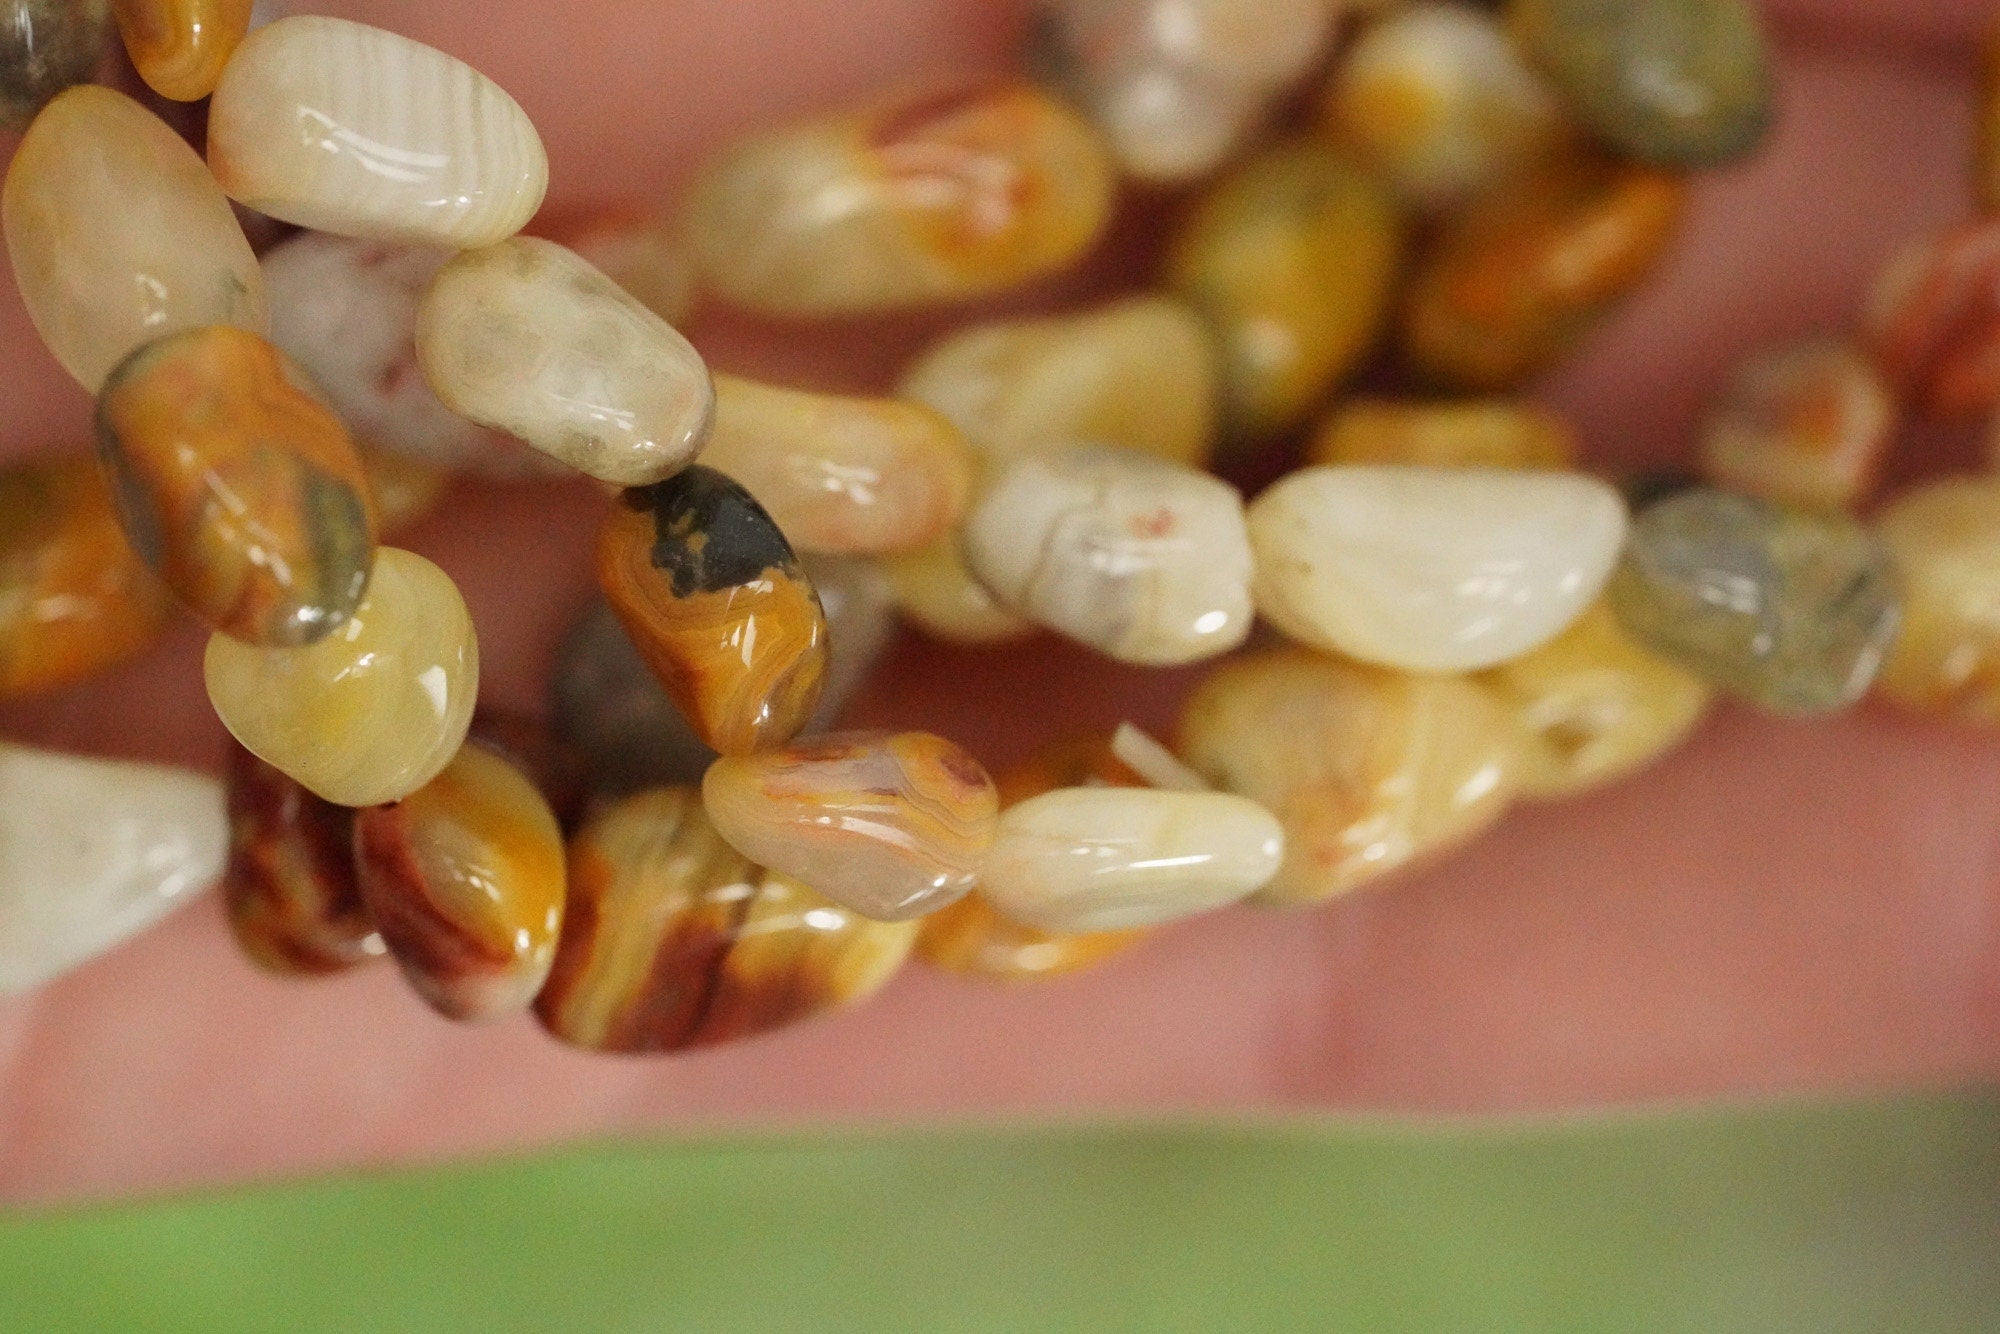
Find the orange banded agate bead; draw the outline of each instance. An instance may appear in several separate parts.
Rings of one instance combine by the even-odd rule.
[[[229,59],[248,32],[254,0],[111,0],[128,54],[140,75],[154,91],[171,100],[192,102],[212,94]]]

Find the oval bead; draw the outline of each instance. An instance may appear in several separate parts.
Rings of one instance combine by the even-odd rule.
[[[825,616],[812,582],[776,525],[742,486],[714,470],[697,464],[654,486],[626,491],[607,519],[598,546],[598,580],[615,614],[704,743],[726,756],[782,743],[797,733],[814,711],[822,692],[828,657]]]
[[[547,1030],[565,1042],[591,1050],[633,1053],[676,1051],[736,1040],[861,1002],[882,986],[902,967],[918,924],[875,922],[857,915],[790,878],[753,865],[724,843],[709,824],[695,790],[669,787],[636,794],[599,814],[574,840],[570,854],[570,904],[553,971],[535,1006]]]
[[[492,81],[447,54],[382,29],[337,18],[295,15],[262,27],[244,41],[224,72],[210,105],[208,163],[229,197],[264,214],[305,227],[345,235],[467,249],[497,243],[519,231],[539,208],[548,184],[547,160],[538,134],[518,104]]]
[[[1240,644],[1250,631],[1251,554],[1240,495],[1217,478],[1136,451],[1085,447],[1024,456],[995,481],[967,519],[963,541],[967,563],[976,578],[1012,610],[1122,661],[1148,665],[1175,665],[1214,656]]]
[[[1988,415],[2000,404],[2000,222],[1984,219],[1912,241],[1891,260],[1877,279],[1863,315],[1862,331],[1869,350],[1896,396],[1921,412],[1944,420],[1969,421]]]
[[[439,271],[419,303],[414,344],[426,378],[443,403],[473,421],[515,435],[568,466],[617,486],[641,486],[663,479],[687,464],[706,440],[715,412],[715,393],[704,361],[681,334],[568,249],[541,238],[519,237],[458,256]]]
[[[1624,502],[1610,486],[1579,474],[1491,469],[1344,466],[1302,469],[1266,490],[1249,509],[1258,611],[1289,636],[1303,643],[1384,665],[1427,671],[1456,671],[1496,665],[1546,642],[1573,621],[1597,596],[1617,559],[1627,526]]]
[[[156,641],[171,616],[173,603],[164,588],[126,542],[97,466],[88,458],[20,467],[0,472],[0,699],[40,693],[83,680],[137,655]]]
[[[774,315],[829,316],[951,302],[996,292],[1059,270],[1080,257],[1097,238],[1110,214],[1114,189],[1110,160],[1090,128],[1058,101],[1027,86],[1002,84],[895,98],[854,114],[805,123],[747,140],[713,164],[695,185],[685,223],[702,278],[738,306]]]
[[[1897,627],[1899,602],[1888,552],[1876,536],[1847,516],[1791,509],[1724,492],[1693,488],[1658,502],[1637,516],[1624,558],[1609,586],[1610,603],[1627,632],[1656,651],[1690,668],[1721,688],[1773,712],[1812,715],[1837,710],[1857,700],[1873,680]]]
[[[1263,150],[1206,191],[1174,239],[1168,262],[1168,284],[1206,316],[1221,344],[1228,423],[1241,434],[1276,434],[1295,425],[1350,371],[1375,341],[1387,314],[1403,250],[1401,225],[1385,189],[1341,153],[1312,141],[1294,140]]]
[[[484,1022],[522,1011],[530,1004],[549,974],[564,913],[567,877],[562,835],[547,802],[519,768],[473,743],[430,781],[401,800],[356,812],[354,851],[362,897],[390,953],[421,998],[449,1018]]]
[[[192,102],[212,95],[228,61],[249,31],[254,0],[112,0],[124,43],[135,69],[154,91],[171,100]]]
[[[1983,476],[1941,479],[1897,496],[1878,516],[1875,525],[1895,564],[1903,597],[1904,617],[1876,684],[1880,693],[1903,707],[1985,726],[2000,725],[2000,483]]]
[[[90,83],[106,56],[111,20],[107,0],[6,0],[0,7],[0,130],[20,132],[50,100],[71,86]]]
[[[344,429],[276,349],[260,338],[228,325],[171,335],[134,352],[107,380],[97,407],[99,450],[129,539],[181,601],[210,626],[244,642],[269,647],[294,647],[320,641],[345,621],[361,601],[375,553],[375,530],[365,474]]]
[[[898,392],[945,414],[990,464],[1002,465],[1027,452],[1054,445],[1090,442],[1147,451],[1188,466],[1201,467],[1213,448],[1220,403],[1220,365],[1213,339],[1187,303],[1161,295],[1121,299],[1080,313],[975,324],[944,336],[907,371]]]
[[[205,674],[209,697],[224,725],[244,746],[328,801],[353,807],[397,800],[429,781],[451,760],[466,735],[478,691],[478,649],[471,618],[456,587],[441,569],[413,553],[386,547],[379,550],[367,597],[339,631],[317,644],[299,649],[258,649],[217,634],[206,647]]]
[[[1428,855],[1465,841],[1500,817],[1516,793],[1518,729],[1491,692],[1462,676],[1409,674],[1333,659],[1305,650],[1284,647],[1239,657],[1219,666],[1188,699],[1181,718],[1179,754],[1219,788],[1254,799],[1278,817],[1286,838],[1283,866],[1258,899],[1279,904],[1310,904],[1348,891]]]
[[[317,975],[337,972],[382,956],[387,950],[360,896],[354,853],[354,811],[319,798],[239,745],[233,747],[226,781],[231,847],[221,886],[231,928],[242,952],[266,971],[287,975]]]
[[[1554,413],[1528,402],[1501,399],[1441,402],[1357,398],[1347,401],[1324,423],[1307,449],[1307,463],[1323,465],[1401,465],[1527,469],[1570,469],[1579,454],[1573,430]]]
[[[842,554],[882,554],[917,549],[952,532],[963,513],[971,486],[973,459],[963,436],[937,412],[910,402],[807,393],[726,375],[717,377],[715,430],[703,455],[703,463],[734,478],[752,493],[798,550]]]
[[[1896,409],[1885,384],[1867,359],[1845,340],[1814,338],[1774,348],[1742,362],[1711,409],[1702,431],[1701,458],[1704,472],[1714,484],[1774,502],[1829,509],[1851,508],[1866,496],[1885,456],[1896,421]]]
[[[1447,220],[1412,277],[1403,303],[1401,336],[1405,355],[1425,376],[1458,388],[1490,391],[1512,386],[1543,369],[1573,345],[1613,304],[1647,276],[1678,232],[1687,188],[1680,177],[1649,168],[1569,161],[1538,172],[1475,202]]]
[[[917,551],[901,553],[885,560],[882,565],[892,585],[899,611],[927,636],[949,643],[992,644],[1021,639],[1035,633],[1035,624],[1002,606],[967,568],[956,533],[940,539]]]
[[[1643,0],[1639,3],[1597,0],[1508,0],[1507,21],[1524,55],[1553,82],[1580,120],[1623,156],[1668,166],[1707,167],[1738,158],[1757,146],[1771,119],[1772,89],[1765,42],[1756,8],[1745,0]]]
[[[1677,747],[1705,714],[1713,692],[1702,679],[1640,646],[1627,635],[1601,601],[1554,640],[1482,676],[1521,726],[1518,782],[1521,796],[1542,800],[1570,796],[1622,778]]]
[[[702,790],[707,816],[724,839],[747,858],[793,878],[861,914],[882,921],[906,920],[934,910],[966,894],[993,839],[999,801],[992,780],[971,756],[951,742],[927,733],[838,733],[780,750],[718,759],[703,778]]]
[[[94,395],[110,371],[135,349],[166,334],[226,323],[262,334],[268,326],[262,279],[255,256],[223,194],[195,152],[170,128],[132,99],[106,88],[84,85],[61,95],[39,115],[13,156],[0,197],[0,216],[17,285],[37,332],[63,367]]]
[[[612,211],[557,236],[560,241],[664,321],[677,326],[692,313],[696,297],[693,264],[677,229],[665,218],[635,212]]]
[[[0,994],[27,991],[119,945],[214,883],[223,867],[228,838],[221,785],[205,775],[161,766],[94,760],[0,742]]]

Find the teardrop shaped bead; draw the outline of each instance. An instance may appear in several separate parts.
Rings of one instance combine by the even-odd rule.
[[[1862,320],[1863,337],[1879,368],[1898,398],[1925,415],[1949,421],[1973,421],[1989,416],[2000,403],[2000,220],[1981,219],[1911,241],[1884,267],[1871,292]]]
[[[1830,509],[1851,508],[1865,497],[1879,472],[1896,423],[1896,407],[1885,384],[1865,355],[1844,340],[1820,337],[1781,345],[1751,357],[1737,367],[1704,423],[1701,446],[1702,470],[1715,485],[1779,503]]]
[[[1240,495],[1212,476],[1135,451],[1096,446],[1025,455],[995,480],[967,518],[963,539],[966,561],[974,576],[1011,610],[1123,661],[1147,665],[1176,665],[1214,656],[1240,645],[1251,627],[1251,553]]]
[[[696,790],[666,787],[638,793],[601,812],[571,844],[569,908],[553,970],[535,1005],[544,1027],[565,1042],[591,1050],[631,1053],[664,1052],[711,1046],[765,1032],[864,1001],[901,969],[918,924],[875,922],[854,913],[786,876],[755,866],[723,842],[708,822]]]
[[[696,295],[692,257],[673,222],[660,216],[628,210],[613,210],[560,233],[556,238],[660,318],[678,327],[693,311]]]
[[[1310,904],[1345,892],[1470,839],[1497,819],[1513,800],[1519,776],[1518,729],[1491,691],[1462,676],[1404,673],[1326,657],[1307,650],[1281,647],[1231,659],[1213,671],[1183,706],[1178,754],[1220,789],[1250,797],[1278,817],[1286,838],[1284,865],[1257,899],[1276,904]]]
[[[1475,202],[1445,221],[1433,245],[1416,267],[1403,301],[1401,338],[1405,355],[1419,371],[1444,386],[1490,392],[1513,386],[1545,368],[1577,342],[1606,311],[1648,276],[1679,230],[1687,188],[1681,177],[1649,168],[1581,160],[1559,162]]]
[[[608,517],[598,545],[599,584],[627,631],[704,743],[726,756],[784,743],[802,727],[818,705],[827,665],[826,622],[813,584],[777,526],[742,486],[712,469],[696,464],[658,484],[625,492]]]
[[[833,316],[952,302],[998,292],[1069,266],[1095,242],[1109,217],[1115,189],[1110,159],[1094,132],[1062,103],[1024,84],[986,84],[893,98],[856,113],[807,122],[747,140],[714,162],[696,183],[685,222],[702,278],[728,300],[748,309],[781,316]]]
[[[991,644],[1014,641],[1034,634],[1035,624],[1001,605],[967,569],[956,533],[940,539],[919,550],[888,557],[882,565],[891,582],[900,613],[926,635],[948,643]]]
[[[1189,305],[1169,296],[1127,297],[1077,313],[978,323],[943,336],[906,373],[898,392],[951,418],[990,465],[1001,466],[1035,449],[1086,442],[1144,450],[1190,467],[1202,467],[1212,450],[1218,423],[1221,366],[1213,338]]]
[[[228,62],[249,31],[254,0],[113,0],[116,16],[132,64],[152,90],[169,99],[186,103],[212,95]]]
[[[199,157],[174,131],[132,99],[106,88],[88,85],[71,89],[48,104],[15,152],[0,199],[0,216],[16,281],[36,330],[63,367],[94,395],[114,367],[144,343],[181,330],[225,323],[263,334],[268,326],[263,284],[255,256],[227,201]]]
[[[397,800],[429,781],[450,761],[466,736],[478,690],[479,654],[470,615],[451,578],[427,560],[398,548],[380,549],[366,598],[341,629],[316,645],[294,649],[258,649],[219,634],[210,638],[204,664],[209,697],[223,723],[243,745],[326,800],[356,808]]]
[[[706,441],[715,414],[715,394],[705,362],[682,335],[570,250],[541,238],[519,237],[462,254],[441,269],[418,304],[415,347],[426,378],[443,403],[468,419],[518,437],[568,466],[619,486],[641,486],[660,480],[685,466]]]
[[[710,821],[729,844],[752,861],[789,876],[865,916],[884,921],[914,919],[966,894],[993,839],[999,799],[984,769],[957,745],[929,733],[836,733],[779,750],[718,759],[703,778],[703,799]]]
[[[2000,725],[2000,483],[1988,477],[1955,477],[1935,481],[1898,495],[1876,518],[1876,528],[1894,561],[1904,604],[1904,617],[1877,682],[1880,693],[1905,708],[1985,726]]]
[[[479,72],[441,51],[379,28],[338,18],[306,15],[281,19],[257,30],[238,48],[213,95],[208,130],[208,164],[229,198],[280,220],[341,235],[470,249],[499,242],[519,231],[540,207],[549,180],[546,155],[536,130],[515,100]]]
[[[1306,644],[1387,666],[1426,671],[1456,671],[1491,666],[1530,650],[1561,632],[1596,598],[1618,557],[1627,526],[1624,502],[1612,487],[1580,474],[1518,470],[1343,466],[1302,469],[1266,490],[1249,510],[1250,539],[1256,555],[1257,610],[1288,635]]]
[[[1307,448],[1307,463],[1325,465],[1400,465],[1526,469],[1573,469],[1579,452],[1575,434],[1564,420],[1547,409],[1523,400],[1408,401],[1367,398],[1349,399],[1328,418]]]
[[[702,455],[703,463],[728,475],[750,490],[798,550],[841,554],[882,554],[917,549],[952,532],[965,511],[975,461],[963,436],[945,417],[919,404],[884,398],[860,398],[802,392],[725,375],[718,377],[715,431]]]
[[[1387,316],[1403,251],[1402,226],[1386,190],[1343,153],[1311,140],[1290,140],[1262,150],[1205,191],[1173,241],[1168,263],[1168,285],[1207,317],[1221,344],[1228,423],[1234,431],[1251,436],[1276,434],[1297,425],[1373,345]]]
[[[520,1012],[530,1004],[549,974],[564,913],[567,877],[563,840],[555,816],[532,782],[514,765],[476,744],[470,744],[428,783],[400,800],[356,812],[354,849],[362,897],[390,952],[419,996],[448,1018],[484,1022]]]
[[[1626,630],[1643,643],[1734,694],[1773,712],[1804,715],[1836,711],[1858,700],[1875,677],[1899,623],[1899,598],[1887,549],[1873,533],[1844,515],[1792,509],[1725,492],[1693,488],[1658,502],[1638,515],[1623,561],[1608,587],[1612,606]]]
[[[361,601],[375,553],[374,519],[362,466],[341,424],[269,342],[228,325],[170,335],[135,352],[108,378],[98,404],[99,450],[129,539],[185,605],[213,628],[252,645],[290,648],[320,641],[342,624]]]
[[[274,767],[239,746],[232,746],[227,781],[231,852],[221,885],[230,924],[240,949],[255,963],[270,972],[286,975],[319,975],[337,972],[382,956],[387,950],[360,896],[354,854],[354,811],[319,798]]]
[[[111,18],[107,0],[5,0],[0,6],[0,131],[17,132],[25,128],[47,103],[69,87],[90,82],[107,55]]]
[[[228,840],[221,785],[208,776],[169,767],[89,759],[0,742],[0,994],[28,991],[124,942],[210,886],[222,871]]]
[[[126,541],[96,463],[83,458],[17,467],[0,473],[0,699],[42,693],[91,677],[142,652],[156,641],[172,615],[173,600]]]

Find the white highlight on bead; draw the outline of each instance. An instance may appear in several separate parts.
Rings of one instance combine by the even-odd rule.
[[[1156,789],[1200,792],[1212,790],[1211,785],[1153,737],[1129,722],[1121,722],[1113,734],[1110,744],[1111,754]]]

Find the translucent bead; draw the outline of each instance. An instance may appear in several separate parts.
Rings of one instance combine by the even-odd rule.
[[[380,533],[387,536],[418,523],[436,509],[450,486],[451,475],[444,470],[398,453],[361,444],[357,449],[369,490]]]
[[[626,491],[606,521],[598,547],[598,579],[613,610],[704,743],[727,756],[784,743],[804,725],[819,702],[827,664],[826,623],[814,586],[780,531],[745,489],[720,473],[697,464],[654,486]]]
[[[1428,467],[1476,467],[1522,469],[1570,469],[1579,454],[1574,433],[1561,417],[1530,402],[1501,399],[1461,401],[1407,401],[1361,398],[1347,401],[1328,418],[1308,447],[1307,460],[1310,464],[1414,465]]]
[[[354,811],[325,801],[240,746],[233,746],[228,775],[230,856],[221,884],[229,921],[240,948],[259,967],[283,975],[316,975],[336,972],[382,956],[386,948],[360,897],[354,857]]]
[[[413,553],[386,547],[379,551],[366,599],[339,631],[317,644],[301,649],[258,649],[218,634],[208,644],[204,668],[209,696],[224,724],[243,745],[326,800],[353,807],[397,800],[429,781],[450,761],[464,739],[478,691],[478,652],[471,619],[457,589],[441,569]]]
[[[398,801],[356,812],[354,849],[362,896],[390,952],[418,994],[440,1013],[459,1020],[488,1021],[522,1011],[530,1004],[549,974],[564,913],[567,877],[562,835],[549,805],[519,768],[474,743],[466,746],[430,782]]]
[[[19,132],[50,100],[71,86],[88,83],[105,60],[110,28],[108,0],[5,0],[0,5],[0,130]]]
[[[709,824],[696,791],[666,787],[636,794],[597,815],[570,848],[570,909],[550,979],[535,1003],[538,1016],[555,1037],[585,1049],[629,1053],[663,1052],[710,1046],[764,1032],[861,1002],[888,982],[906,959],[918,924],[875,922],[857,915],[790,878],[753,865],[724,843]]]
[[[1309,903],[1342,894],[1427,855],[1465,841],[1497,819],[1515,795],[1519,730],[1492,692],[1462,676],[1409,674],[1333,659],[1306,650],[1285,648],[1255,653],[1225,662],[1204,681],[1185,705],[1180,728],[1182,758],[1222,789],[1252,798],[1277,816],[1285,832],[1285,860],[1275,880],[1257,897],[1273,903]]]
[[[253,0],[113,0],[117,20],[133,65],[149,86],[163,97],[182,102],[197,101],[213,93],[225,67],[250,28]]]
[[[119,945],[214,883],[223,866],[228,839],[221,784],[201,774],[158,766],[94,760],[0,743],[0,994],[27,991]]]
[[[1626,776],[1677,747],[1705,714],[1712,694],[1704,680],[1637,645],[1601,601],[1552,641],[1482,676],[1522,727],[1518,781],[1522,797],[1549,799],[1577,794]]]
[[[1001,465],[1037,448],[1086,442],[1144,450],[1189,466],[1202,467],[1211,452],[1217,427],[1220,367],[1214,342],[1201,321],[1183,301],[1161,295],[1124,298],[1077,314],[986,322],[952,332],[929,349],[906,373],[899,392],[940,411],[954,422],[990,464]]]
[[[1898,496],[1878,516],[1876,526],[1894,561],[1904,602],[1904,618],[1878,679],[1879,692],[1902,706],[1986,726],[2000,725],[2000,480],[1965,477],[1935,481]]]
[[[1899,601],[1887,550],[1876,536],[1848,517],[1785,508],[1730,493],[1694,488],[1649,506],[1636,520],[1624,559],[1608,588],[1612,606],[1625,628],[1637,639],[1735,694],[1774,712],[1811,715],[1840,709],[1860,698],[1876,674],[1898,623]]]
[[[187,328],[229,323],[261,334],[268,325],[260,268],[229,205],[198,157],[176,133],[132,99],[106,88],[82,85],[53,100],[24,137],[8,169],[0,213],[17,284],[35,328],[61,365],[93,395],[114,366],[144,343]]]
[[[851,554],[878,554],[917,549],[950,533],[962,517],[971,485],[973,458],[963,436],[940,414],[919,405],[886,398],[863,398],[807,393],[726,375],[717,377],[716,427],[701,460],[747,487],[799,550]]]
[[[892,584],[899,610],[925,634],[944,642],[967,644],[994,644],[1020,639],[1034,633],[1035,624],[1005,608],[974,578],[966,566],[956,533],[916,551],[899,554],[884,561],[883,567]]]
[[[1257,610],[1285,633],[1303,643],[1388,666],[1427,671],[1455,671],[1491,666],[1530,650],[1560,633],[1596,598],[1618,557],[1627,526],[1624,503],[1613,487],[1579,474],[1496,469],[1344,466],[1302,469],[1266,490],[1249,510],[1249,531],[1256,558]]]
[[[780,750],[717,760],[704,777],[701,791],[709,819],[724,839],[745,857],[795,879],[863,915],[885,921],[912,919],[964,896],[994,838],[999,801],[991,779],[972,757],[948,740],[924,732],[903,733],[838,733]]]
[[[1376,340],[1395,286],[1403,245],[1399,220],[1385,189],[1332,147],[1295,139],[1264,150],[1219,181],[1201,198],[1172,244],[1168,284],[1207,316],[1221,343],[1228,418],[1234,430],[1252,435],[1278,433],[1297,424],[1347,374]]]
[[[1584,124],[1622,156],[1669,166],[1708,167],[1743,156],[1759,144],[1772,116],[1772,90],[1766,47],[1756,7],[1747,0],[1647,0],[1643,3],[1604,3],[1600,0],[1508,0],[1507,21],[1526,58],[1549,78]]]
[[[1884,383],[1868,360],[1848,342],[1828,338],[1813,338],[1772,349],[1743,362],[1711,409],[1703,431],[1701,454],[1704,473],[1717,485],[1775,502],[1830,509],[1850,508],[1863,499],[1875,479],[1895,425],[1895,406]]]
[[[556,238],[662,319],[677,326],[692,313],[696,293],[692,259],[672,222],[644,213],[617,211],[596,217]]]
[[[1444,223],[1436,242],[1417,268],[1404,301],[1402,338],[1405,354],[1425,375],[1449,385],[1487,391],[1511,387],[1544,368],[1574,344],[1605,311],[1646,277],[1678,231],[1687,187],[1680,177],[1648,168],[1568,161],[1477,201]]]
[[[539,136],[518,104],[490,80],[447,54],[379,28],[326,16],[294,16],[263,26],[242,43],[215,91],[210,110],[207,157],[217,179],[231,198],[262,213],[309,228],[346,235],[468,249],[501,241],[518,231],[539,209],[547,186],[547,162]]]
[[[268,342],[228,325],[170,335],[135,352],[108,378],[98,404],[99,447],[127,535],[182,602],[212,627],[247,643],[292,648],[321,640],[347,619],[361,600],[375,551],[374,522],[361,463],[340,423]]]
[[[1240,495],[1212,476],[1135,451],[1088,446],[1026,455],[995,480],[968,518],[962,541],[973,575],[1010,609],[1122,661],[1151,665],[1181,664],[1224,653],[1242,642],[1251,627],[1251,557]]]
[[[1557,151],[1572,138],[1552,91],[1522,61],[1511,39],[1489,13],[1457,3],[1418,3],[1390,11],[1364,28],[1339,64],[1324,105],[1323,120],[1337,137],[1354,148],[1407,202],[1433,208],[1454,206]]]
[[[1066,267],[1094,243],[1110,214],[1114,188],[1110,159],[1091,129],[1059,102],[1026,86],[988,84],[890,100],[856,113],[796,125],[748,140],[713,164],[696,184],[686,224],[702,279],[739,306],[775,315],[826,316],[950,302],[996,292]]]
[[[619,486],[643,486],[662,479],[689,463],[706,439],[715,413],[715,393],[704,361],[683,336],[571,251],[541,238],[519,237],[459,256],[441,269],[419,303],[414,343],[426,378],[447,407],[474,421],[515,435],[572,468]]]
[[[172,599],[126,542],[97,466],[87,458],[0,471],[0,699],[45,692],[88,678],[143,651],[155,641],[171,615]]]
[[[2000,405],[2000,221],[1983,220],[1954,227],[1910,243],[1884,268],[1871,293],[1863,319],[1863,336],[1881,371],[1898,398],[1930,416],[1959,421],[1980,419]]]

